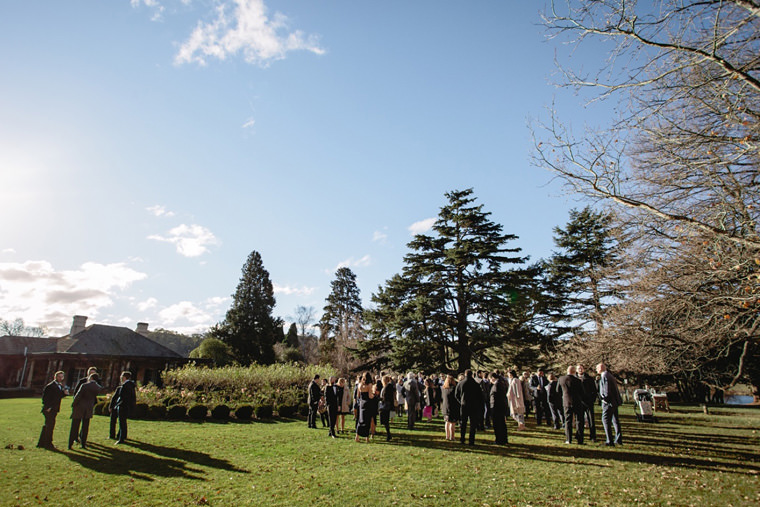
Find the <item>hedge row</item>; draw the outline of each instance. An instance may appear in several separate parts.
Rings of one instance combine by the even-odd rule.
[[[307,416],[309,407],[305,404],[280,406],[276,408],[270,404],[254,405],[241,405],[233,408],[225,404],[214,405],[210,407],[203,404],[196,404],[188,408],[183,405],[149,405],[145,403],[136,403],[135,413],[131,415],[131,419],[164,420],[191,420],[202,421],[208,418],[221,421],[233,419],[246,421],[254,419],[268,419],[274,417],[275,413],[280,417],[289,418],[300,416]],[[109,416],[108,401],[102,400],[94,406],[94,413],[98,415]]]

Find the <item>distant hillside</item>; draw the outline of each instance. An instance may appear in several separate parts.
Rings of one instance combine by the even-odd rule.
[[[148,337],[152,340],[176,352],[184,357],[188,357],[190,351],[196,348],[204,338],[202,334],[187,335],[159,328],[149,332]]]

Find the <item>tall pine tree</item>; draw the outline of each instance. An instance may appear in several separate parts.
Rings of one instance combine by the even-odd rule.
[[[326,300],[323,316],[320,320],[320,326],[322,338],[328,338],[340,340],[346,340],[357,339],[363,337],[362,322],[362,316],[363,310],[360,297],[360,291],[356,283],[356,276],[349,267],[341,267],[336,271],[335,278],[331,283],[331,291]]]
[[[491,221],[489,212],[483,212],[483,205],[476,205],[472,189],[445,193],[448,202],[441,210],[433,228],[435,235],[417,234],[408,246],[412,251],[405,256],[402,274],[394,276],[372,298],[375,307],[367,313],[372,340],[361,348],[365,357],[385,354],[390,363],[397,368],[425,367],[459,372],[472,366],[473,361],[483,364],[489,362],[488,351],[509,341],[519,339],[521,300],[528,277],[524,270],[508,268],[527,260],[517,255],[521,249],[506,246],[517,236],[502,234],[502,226]]]
[[[255,250],[249,256],[242,270],[242,275],[233,298],[232,306],[227,312],[225,320],[212,328],[209,335],[220,339],[232,347],[241,363],[248,364],[252,363],[271,364],[275,361],[274,342],[283,340],[281,320],[272,316],[275,303],[272,284],[268,272],[263,266],[261,255]]]

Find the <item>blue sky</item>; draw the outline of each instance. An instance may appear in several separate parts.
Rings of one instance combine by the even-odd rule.
[[[89,322],[134,327],[137,321],[183,332],[202,331],[223,318],[249,252],[258,250],[275,286],[278,316],[289,317],[298,304],[322,309],[336,268],[347,265],[355,272],[365,303],[381,283],[400,271],[412,232],[423,232],[443,204],[446,191],[473,187],[480,203],[534,261],[552,252],[552,227],[566,223],[569,208],[582,206],[551,181],[551,173],[531,166],[530,119],[541,118],[552,103],[578,121],[586,119],[579,98],[552,86],[555,55],[567,50],[547,39],[539,17],[543,2],[340,1],[206,0],[12,0],[0,3],[0,303],[0,319],[23,318],[28,325],[45,326],[53,335],[67,332],[74,314],[88,315]]]

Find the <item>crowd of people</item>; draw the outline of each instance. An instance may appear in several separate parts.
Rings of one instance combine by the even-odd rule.
[[[65,373],[61,371],[56,372],[52,381],[44,387],[42,397],[42,411],[44,422],[38,442],[37,447],[55,450],[53,443],[53,434],[62,399],[67,396],[73,396],[70,429],[67,449],[72,450],[74,444],[78,442],[82,449],[86,449],[89,433],[89,426],[98,396],[104,392],[97,369],[90,366],[86,375],[79,380],[72,390],[65,383]],[[128,419],[136,404],[136,391],[134,382],[129,371],[123,371],[120,377],[120,384],[111,398],[109,406],[110,416],[110,438],[116,440],[116,444],[124,444],[127,438]],[[118,423],[118,433],[116,428]]]
[[[323,379],[317,374],[308,385],[308,427],[316,430],[318,416],[331,439],[346,432],[346,416],[354,415],[354,440],[367,442],[376,434],[378,423],[384,428],[386,440],[391,440],[390,419],[405,416],[407,429],[414,430],[416,423],[423,419],[430,421],[442,415],[446,440],[455,441],[458,426],[460,443],[474,445],[476,432],[492,428],[495,445],[506,445],[508,441],[507,419],[511,417],[517,425],[517,431],[526,430],[525,419],[532,411],[537,425],[552,425],[555,430],[564,429],[565,443],[584,444],[585,428],[591,441],[596,441],[595,407],[601,404],[601,416],[606,446],[623,445],[617,408],[623,403],[616,380],[602,362],[596,367],[597,376],[591,376],[581,364],[568,367],[565,375],[558,377],[553,373],[523,371],[520,375],[515,367],[504,374],[499,371],[488,372],[467,370],[456,377],[449,375],[426,375],[411,372],[406,375],[392,375],[382,372],[373,376],[369,371],[359,375],[352,384],[348,379],[333,377]]]

